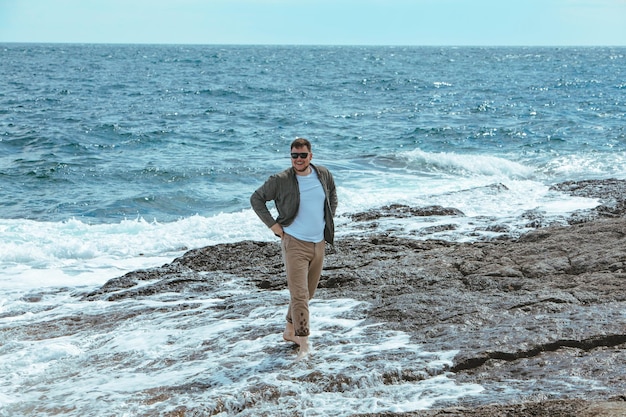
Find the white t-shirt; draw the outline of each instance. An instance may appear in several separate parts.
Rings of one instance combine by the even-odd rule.
[[[324,215],[325,193],[315,170],[311,168],[311,174],[304,176],[300,175],[296,175],[299,184],[300,198],[299,210],[293,223],[283,229],[288,234],[302,241],[317,243],[324,240],[324,234],[325,222]]]

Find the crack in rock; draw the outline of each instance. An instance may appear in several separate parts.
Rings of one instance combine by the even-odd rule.
[[[482,357],[469,358],[458,363],[449,369],[453,372],[458,372],[476,369],[482,366],[489,360],[501,360],[509,362],[537,356],[544,352],[553,352],[563,348],[575,348],[587,351],[601,347],[614,347],[626,343],[626,334],[618,334],[614,335],[609,335],[597,336],[582,340],[560,340],[553,342],[540,345],[528,350],[513,353],[507,352],[488,352]]]

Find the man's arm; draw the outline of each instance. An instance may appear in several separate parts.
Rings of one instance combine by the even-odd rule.
[[[329,199],[329,200],[333,217],[335,216],[336,210],[338,205],[338,201],[336,189],[333,177],[331,173],[330,177],[329,194],[330,192]]]
[[[275,196],[272,190],[272,186],[269,180],[255,191],[250,198],[250,202],[251,206],[257,215],[266,226],[271,228],[278,223],[275,220],[267,207],[267,202],[273,200]]]

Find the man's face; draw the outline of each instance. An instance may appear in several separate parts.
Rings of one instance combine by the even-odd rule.
[[[291,151],[292,157],[291,159],[293,168],[294,168],[297,174],[302,175],[307,175],[309,172],[309,168],[310,162],[312,158],[312,153],[305,147],[298,148],[292,148]],[[295,153],[299,154],[295,160],[293,157]],[[307,154],[305,158],[300,157],[305,153]]]

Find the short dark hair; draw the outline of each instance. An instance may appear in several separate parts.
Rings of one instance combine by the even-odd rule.
[[[311,149],[311,143],[306,139],[301,137],[297,137],[291,144],[291,149],[295,148],[299,148],[306,147],[310,153]]]

